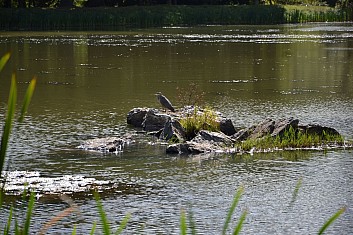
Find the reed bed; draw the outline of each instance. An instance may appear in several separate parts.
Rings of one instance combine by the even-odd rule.
[[[285,6],[286,11],[285,15],[285,19],[286,23],[296,23],[319,22],[344,22],[352,20],[352,13],[349,9],[345,10],[337,8],[323,7],[317,7],[295,6]]]

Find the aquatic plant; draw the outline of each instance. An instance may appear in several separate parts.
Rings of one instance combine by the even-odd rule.
[[[11,230],[12,220],[14,216],[14,206],[11,206],[9,212],[7,223],[4,224],[3,234],[5,235],[12,234],[17,234],[26,235],[30,234],[30,227],[32,215],[34,207],[35,198],[35,194],[32,192],[31,194],[30,192],[29,202],[28,200],[27,207],[26,218],[22,226],[19,223],[19,219],[17,218],[23,218],[23,216],[16,216],[15,221],[15,225],[13,229],[15,231],[11,232]],[[22,199],[24,202],[28,192],[25,190],[22,196]],[[2,209],[2,205],[0,203],[0,209]],[[1,190],[0,195],[3,193]]]
[[[305,148],[318,147],[329,144],[336,145],[341,145],[344,143],[344,139],[341,135],[337,135],[329,133],[323,131],[322,135],[317,134],[313,134],[302,131],[297,130],[292,127],[288,128],[290,129],[284,131],[283,135],[278,135],[274,137],[270,135],[257,139],[249,139],[235,145],[245,151],[248,151],[252,149],[261,150],[280,148],[280,149],[293,148]]]
[[[347,21],[351,20],[350,17],[349,11],[344,9],[327,7],[325,6],[311,6],[287,5],[283,7],[286,9],[285,15],[285,19],[286,23],[295,23],[318,22],[340,22]]]
[[[15,225],[12,226],[14,214],[14,208],[12,205],[10,208],[7,222],[4,223],[3,234],[5,235],[14,233],[17,234],[23,234],[25,235],[30,234],[30,227],[35,201],[35,193],[31,191],[28,202],[23,208],[26,208],[26,217],[21,227],[17,218],[23,218],[19,214],[15,219]],[[180,221],[180,234],[187,234],[189,228],[191,230],[191,234],[197,235],[195,219],[194,221],[192,210],[187,212],[188,216],[187,219],[185,210],[181,210]],[[234,196],[230,207],[225,218],[225,221],[222,230],[222,234],[227,234],[228,228],[233,216],[235,210],[244,192],[244,187],[240,185]],[[102,225],[103,234],[108,235],[113,234],[110,224],[100,198],[98,192],[93,193],[97,208]],[[70,208],[65,209],[56,216],[47,222],[39,232],[39,234],[45,234],[46,229],[55,224],[62,218],[63,218],[73,211],[69,209],[76,206],[71,204]],[[326,221],[320,229],[318,234],[323,234],[327,229],[330,226],[346,211],[346,207],[342,207]],[[240,216],[236,225],[231,233],[235,235],[240,234],[244,222],[248,213],[248,209],[245,209]],[[121,234],[126,229],[128,222],[131,217],[131,213],[127,213],[123,218],[114,234]],[[300,177],[292,195],[296,198],[300,187],[301,187],[302,180]],[[96,232],[97,222],[94,222],[89,234],[93,235]],[[29,193],[25,190],[22,196],[23,202]],[[72,234],[76,234],[76,224],[73,229]],[[45,226],[49,223],[49,227]],[[291,203],[294,203],[293,199]],[[0,209],[2,209],[1,204]]]
[[[186,133],[186,138],[189,140],[195,137],[200,130],[218,131],[220,130],[220,126],[218,121],[217,120],[217,116],[215,112],[210,108],[206,108],[200,112],[199,112],[197,107],[193,107],[193,113],[188,115],[180,120],[180,122]]]
[[[236,208],[241,197],[244,192],[244,187],[240,186],[236,192],[234,196],[233,200],[226,217],[223,227],[222,231],[222,235],[228,234],[227,233],[228,227],[234,213],[235,208]],[[185,235],[187,234],[187,230],[188,226],[184,210],[181,211],[180,222],[180,234]],[[244,221],[245,221],[247,213],[246,209],[241,215],[238,222],[236,227],[234,228],[233,235],[236,235],[240,233]],[[189,211],[188,214],[189,227],[191,230],[191,234],[196,235],[195,220],[194,222],[192,211]]]
[[[332,223],[338,218],[339,218],[339,216],[345,212],[346,208],[347,207],[343,207],[340,209],[333,215],[328,219],[320,229],[318,233],[319,235],[323,234]]]
[[[2,207],[3,193],[4,193],[3,188],[5,185],[5,177],[3,178],[2,174],[4,166],[6,156],[6,152],[11,131],[16,108],[17,96],[17,91],[16,78],[13,73],[11,80],[10,92],[9,94],[6,118],[1,138],[0,151],[0,177],[1,181],[0,198],[0,207]],[[29,234],[29,230],[30,222],[34,204],[34,193],[31,192],[29,201],[27,206],[27,210],[26,219],[23,226],[19,226],[17,219],[15,221],[15,225],[14,229],[16,234]],[[27,110],[32,97],[36,82],[35,77],[31,82],[26,92],[23,104],[18,122],[22,122],[25,114]],[[4,228],[4,234],[9,234],[12,221],[13,213],[13,206],[11,206],[7,222]],[[10,53],[6,53],[0,60],[0,73],[7,62],[10,58]],[[24,191],[24,196],[26,193]]]
[[[100,217],[103,227],[103,234],[108,235],[112,234],[110,227],[110,225],[105,212],[100,198],[98,193],[96,192],[93,193],[94,197],[97,204],[98,211],[100,215]],[[131,215],[129,212],[122,220],[119,227],[118,228],[114,234],[121,234],[122,232],[126,227]],[[93,234],[95,229],[95,224],[92,228],[91,234]]]
[[[234,197],[230,208],[227,214],[225,222],[223,227],[222,234],[225,235],[227,231],[230,221],[235,209],[236,208],[241,197],[244,191],[244,187],[242,185],[237,191]],[[238,224],[235,229],[233,233],[234,234],[239,234],[240,231],[243,223],[245,219],[247,212],[248,211],[244,211],[239,220]]]

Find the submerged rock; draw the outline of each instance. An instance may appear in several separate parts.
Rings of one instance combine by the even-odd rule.
[[[90,151],[97,151],[105,153],[106,152],[118,152],[122,151],[125,145],[130,143],[131,139],[126,138],[112,137],[108,137],[104,138],[100,138],[88,140],[79,146],[77,148]]]

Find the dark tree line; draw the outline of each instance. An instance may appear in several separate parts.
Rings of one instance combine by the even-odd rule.
[[[219,5],[242,4],[249,4],[251,0],[81,0],[83,6],[88,7],[99,7],[103,6],[108,7],[121,7],[138,5],[140,6],[163,5],[167,4],[170,5]],[[14,8],[47,7],[71,7],[76,5],[76,0],[0,0],[0,6],[2,7],[9,8],[13,7]]]
[[[29,8],[36,7],[43,8],[47,7],[58,8],[62,7],[67,8],[74,7],[80,5],[86,7],[121,7],[138,5],[140,6],[163,5],[167,4],[170,5],[231,5],[254,4],[259,4],[263,3],[272,4],[276,3],[279,4],[300,4],[301,2],[297,0],[0,0],[0,7],[11,8]],[[315,0],[321,4],[326,4],[332,7],[337,6],[344,8],[351,8],[353,5],[353,0]],[[302,0],[303,4],[305,0]]]

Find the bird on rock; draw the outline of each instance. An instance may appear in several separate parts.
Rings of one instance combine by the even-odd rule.
[[[168,99],[168,98],[161,94],[163,93],[159,92],[158,92],[154,95],[156,95],[158,100],[164,109],[165,108],[171,110],[173,112],[175,112],[175,110],[171,103]]]

